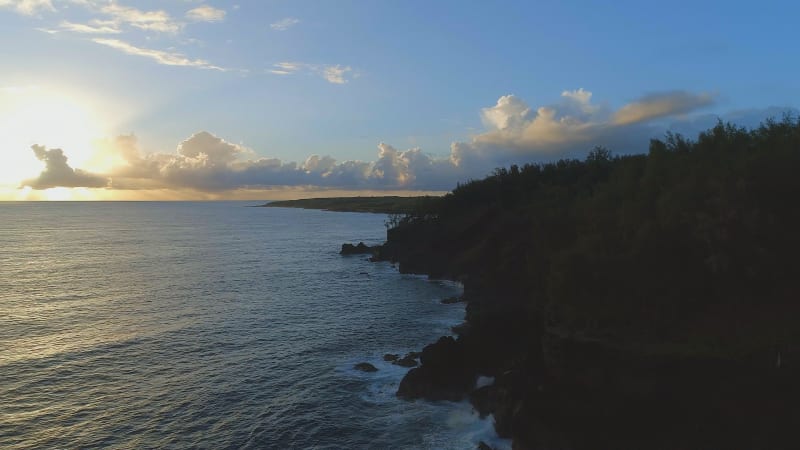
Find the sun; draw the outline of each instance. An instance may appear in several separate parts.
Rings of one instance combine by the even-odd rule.
[[[0,89],[0,186],[18,186],[21,181],[36,176],[42,169],[42,163],[36,159],[30,148],[34,144],[44,145],[48,148],[61,148],[69,159],[70,166],[91,170],[85,165],[93,159],[92,141],[105,136],[104,120],[90,107],[90,103],[77,96],[51,89],[33,87]]]

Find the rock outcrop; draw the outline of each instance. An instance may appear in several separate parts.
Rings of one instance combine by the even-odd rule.
[[[376,250],[379,246],[368,246],[362,242],[360,242],[356,245],[346,243],[342,245],[340,253],[342,255],[374,254]]]
[[[365,362],[363,362],[355,364],[354,368],[357,370],[365,372],[375,372],[379,370],[373,365],[369,363]]]
[[[476,377],[463,351],[463,346],[452,337],[446,336],[439,339],[436,343],[426,346],[423,350],[420,358],[421,366],[411,369],[402,380],[399,386],[397,394],[400,398],[409,399],[423,398],[430,400],[444,400],[457,401],[462,399],[473,386]]]

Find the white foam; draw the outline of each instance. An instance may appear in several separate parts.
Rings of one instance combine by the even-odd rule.
[[[494,429],[494,418],[490,415],[482,420],[479,415],[467,401],[447,405],[448,411],[445,420],[446,429],[444,435],[436,437],[431,436],[431,440],[435,439],[440,441],[441,448],[476,448],[478,443],[482,441],[497,450],[511,450],[511,440],[499,438]]]
[[[478,376],[478,377],[475,384],[475,389],[478,389],[486,386],[490,386],[494,384],[495,379],[494,377],[486,376]]]

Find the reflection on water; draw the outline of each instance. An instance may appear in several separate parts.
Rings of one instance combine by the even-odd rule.
[[[358,447],[403,448],[467,448],[491,430],[471,416],[470,408],[400,402],[393,395],[404,370],[383,363],[380,355],[418,349],[463,317],[463,306],[439,304],[438,299],[453,295],[457,285],[400,275],[387,264],[370,264],[362,256],[340,257],[337,252],[342,242],[380,243],[384,235],[383,216],[271,208],[246,208],[240,203],[0,203],[0,310],[0,448],[25,448],[100,446],[127,448],[203,446],[213,448],[327,448]],[[372,360],[382,370],[372,375],[351,370],[353,363]],[[458,420],[446,420],[458,410]]]

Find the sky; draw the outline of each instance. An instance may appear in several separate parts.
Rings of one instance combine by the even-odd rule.
[[[448,191],[460,181],[479,178],[502,166],[582,157],[599,144],[617,154],[646,153],[650,138],[661,138],[668,131],[692,136],[722,120],[749,127],[800,107],[795,28],[800,7],[796,2],[630,1],[272,0],[0,0],[0,200],[65,200],[274,199],[316,196],[434,193]]]

